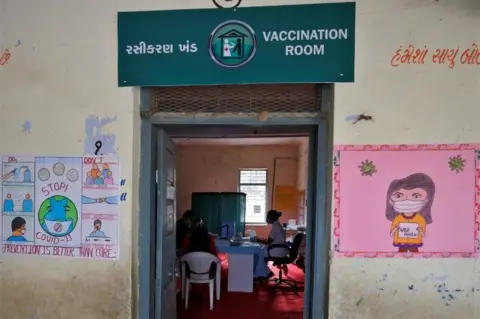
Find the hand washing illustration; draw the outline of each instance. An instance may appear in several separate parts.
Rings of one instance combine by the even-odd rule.
[[[4,171],[8,166],[12,167],[12,169],[2,174],[2,182],[6,184],[19,184],[26,183],[28,184],[33,182],[31,170],[28,166],[19,166],[19,165],[12,164],[8,164],[4,165]],[[15,165],[14,167],[11,166]]]

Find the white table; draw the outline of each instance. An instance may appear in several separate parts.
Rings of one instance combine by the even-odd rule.
[[[254,279],[253,276],[254,254],[233,254],[229,253],[228,256],[228,291],[233,292],[253,292],[253,283]]]
[[[268,270],[263,260],[265,255],[262,244],[246,242],[239,246],[231,246],[228,240],[216,239],[216,247],[218,252],[228,254],[228,291],[235,292],[253,292],[253,288],[254,276],[265,276],[268,274]],[[256,254],[258,261],[255,269],[255,258]]]

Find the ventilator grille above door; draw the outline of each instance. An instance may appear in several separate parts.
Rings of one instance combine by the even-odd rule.
[[[321,85],[309,84],[279,84],[274,85],[232,85],[210,86],[172,87],[158,87],[150,88],[150,114],[163,113],[182,113],[193,114],[198,113],[231,114],[262,113],[262,112],[287,114],[291,113],[297,116],[304,114],[308,116],[321,112]]]

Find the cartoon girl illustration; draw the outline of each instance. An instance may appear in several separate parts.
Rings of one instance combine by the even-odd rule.
[[[393,238],[393,245],[398,248],[398,252],[418,252],[418,249],[423,246],[423,242],[426,232],[426,225],[432,223],[431,208],[433,203],[435,192],[435,186],[433,181],[428,175],[421,173],[414,173],[402,179],[393,180],[390,184],[387,192],[386,207],[386,218],[391,222],[390,234]]]

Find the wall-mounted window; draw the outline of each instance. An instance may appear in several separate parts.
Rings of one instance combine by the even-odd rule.
[[[267,169],[239,169],[239,191],[246,194],[246,223],[250,224],[261,223],[265,223],[267,199]]]

